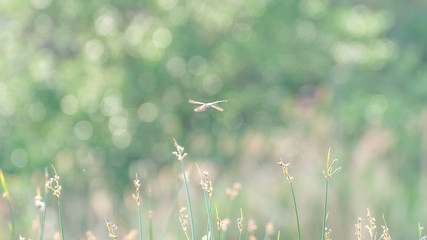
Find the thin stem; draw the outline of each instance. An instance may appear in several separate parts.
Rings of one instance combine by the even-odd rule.
[[[62,239],[65,240],[64,232],[63,223],[62,211],[61,206],[61,202],[59,197],[58,199],[58,206],[59,216],[61,231]]]
[[[4,191],[3,196],[3,197],[7,199],[9,210],[10,214],[11,222],[9,225],[9,229],[11,234],[11,239],[14,240],[15,236],[15,228],[14,217],[12,207],[10,200],[10,194],[7,188],[6,182],[4,176],[2,169],[0,167],[0,182]]]
[[[139,203],[138,206],[138,214],[139,230],[139,239],[142,240],[142,226],[141,211],[141,207]]]
[[[297,207],[294,191],[292,183],[290,183],[291,190],[293,198],[295,211],[297,224],[298,234],[298,239],[301,240],[301,235],[300,228],[299,219]]]
[[[151,186],[149,186],[148,191],[148,200],[149,216],[149,239],[152,240],[153,240],[153,229],[152,218],[152,214],[151,197]]]
[[[48,189],[45,185],[44,189],[43,198],[44,203],[45,201],[45,206],[42,212],[41,211],[40,228],[40,240],[43,240],[44,232],[44,227],[46,214],[47,204],[46,200],[48,195]],[[45,182],[47,182],[49,177],[48,176],[48,169],[46,166],[45,171]]]
[[[189,191],[188,189],[188,185],[186,177],[184,163],[182,159],[181,164],[183,174],[184,182],[186,191],[187,199],[189,207],[190,216],[190,220],[192,232],[192,240],[196,239],[195,238],[195,231],[193,217],[192,208]]]
[[[243,239],[242,238],[242,232],[240,232],[239,236],[239,240]]]
[[[11,235],[11,239],[14,240],[15,238],[15,225],[14,214],[13,214],[11,202],[9,196],[7,199],[10,214],[11,222],[11,229],[10,227]]]
[[[322,236],[322,240],[325,240],[325,232],[326,222],[327,206],[328,190],[328,179],[326,179],[325,197],[324,214],[323,219]]]
[[[211,206],[208,195],[206,191],[204,191],[204,194],[206,205],[208,216],[208,220],[209,228],[208,235],[210,231],[211,239],[213,240],[215,239],[214,236],[212,223],[211,212]],[[208,240],[209,238],[207,234]]]

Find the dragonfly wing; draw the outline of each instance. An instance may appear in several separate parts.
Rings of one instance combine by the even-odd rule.
[[[223,111],[223,108],[220,107],[215,105],[210,106],[212,107],[219,111]]]
[[[190,99],[189,98],[189,103],[192,104],[204,104],[204,103]]]

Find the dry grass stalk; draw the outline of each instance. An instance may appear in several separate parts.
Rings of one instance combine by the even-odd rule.
[[[212,197],[213,188],[211,180],[209,178],[209,173],[206,171],[204,171],[203,174],[203,178],[202,178],[200,183],[202,187],[202,189],[206,191],[206,193],[210,196],[208,197]]]
[[[226,218],[223,220],[221,220],[221,219],[217,217],[216,219],[218,231],[226,231],[228,228],[229,223],[230,225],[230,220],[227,218]]]
[[[186,207],[185,209],[185,207],[181,207],[181,209],[179,211],[180,215],[179,219],[181,224],[182,229],[187,239],[188,240],[190,239],[187,232],[188,220],[187,222],[188,215],[185,214]]]
[[[45,185],[46,187],[47,188],[53,191],[53,195],[55,195],[59,200],[61,193],[62,187],[59,183],[59,181],[60,177],[58,176],[56,171],[54,167],[52,166],[53,169],[55,173],[55,176],[47,181]]]
[[[292,166],[291,165],[290,163],[284,163],[281,159],[278,163],[279,166],[281,166],[286,177],[288,182],[291,183],[292,183],[293,179],[293,177],[289,175],[288,169]]]
[[[136,192],[132,194],[132,198],[136,201],[137,205],[140,206],[140,185],[141,187],[140,180],[138,178],[137,173],[134,181],[135,191]]]
[[[239,230],[239,240],[243,239],[242,238],[243,225],[243,221],[244,221],[242,208],[240,208],[241,217],[239,218],[237,218],[237,226]]]
[[[357,240],[361,240],[362,238],[362,219],[359,217],[356,224],[355,225],[355,233]]]
[[[173,139],[175,148],[178,150],[171,153],[175,156],[176,156],[178,161],[183,161],[183,159],[189,154],[185,153],[184,152],[184,147],[180,146],[175,139],[174,137]]]
[[[368,231],[371,238],[372,239],[376,239],[376,227],[377,229],[375,222],[376,221],[374,217],[372,217],[370,211],[368,207],[367,212],[367,218],[369,223],[370,224],[365,226],[365,227]]]
[[[117,226],[111,222],[107,222],[107,220],[105,220],[109,234],[109,236],[112,240],[116,240],[118,237],[115,232],[117,230]]]

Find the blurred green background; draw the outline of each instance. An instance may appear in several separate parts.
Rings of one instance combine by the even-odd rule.
[[[329,146],[342,169],[330,182],[328,227],[332,228],[333,239],[352,239],[357,217],[361,216],[366,226],[366,207],[370,208],[379,225],[383,213],[394,239],[416,238],[418,220],[427,225],[427,127],[427,28],[427,3],[422,1],[240,0],[158,0],[152,1],[0,0],[0,167],[4,172],[16,213],[17,232],[36,240],[38,234],[31,228],[38,214],[33,202],[37,187],[44,187],[44,168],[54,165],[62,179],[65,234],[69,239],[82,239],[86,230],[93,230],[99,239],[107,239],[104,217],[119,224],[120,235],[137,226],[136,205],[129,195],[134,191],[132,181],[137,171],[142,182],[144,217],[147,211],[147,187],[152,186],[155,238],[159,239],[180,184],[178,163],[172,155],[174,137],[187,151],[186,166],[190,168],[191,192],[196,213],[198,240],[206,226],[206,215],[195,163],[211,174],[214,187],[214,200],[223,218],[230,203],[224,189],[239,181],[243,187],[232,209],[228,238],[235,239],[237,235],[236,219],[242,206],[246,220],[253,217],[258,223],[257,237],[263,237],[265,223],[272,221],[283,239],[297,238],[290,188],[276,162],[281,158],[292,165],[291,172],[299,208],[303,239],[320,239],[324,196],[324,181],[321,171],[325,166]],[[48,201],[46,240],[59,229],[55,197],[50,195]],[[187,104],[189,98],[205,102],[227,99],[222,113],[212,109],[202,113],[193,113],[194,105]],[[0,236],[8,236],[9,215],[6,200],[0,201]],[[178,222],[176,208],[168,233],[170,239],[183,238]],[[177,201],[180,206],[187,205],[182,190]],[[146,216],[143,221],[146,232]]]

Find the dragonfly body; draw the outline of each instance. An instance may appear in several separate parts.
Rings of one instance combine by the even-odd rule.
[[[223,111],[223,108],[216,106],[220,103],[224,103],[229,101],[227,100],[221,100],[208,103],[205,103],[189,99],[189,103],[193,104],[197,104],[201,105],[197,107],[193,110],[196,112],[200,112],[205,111],[212,107],[213,108],[219,111]]]

